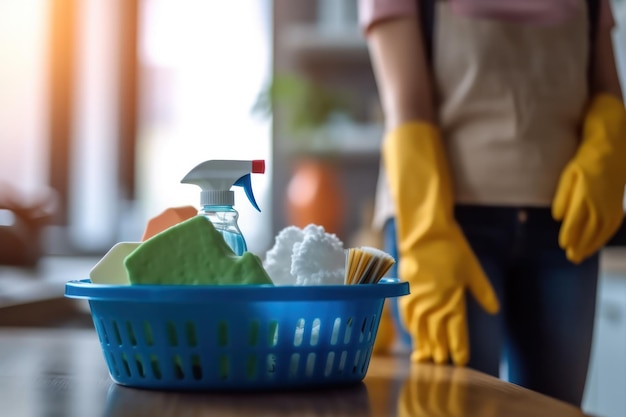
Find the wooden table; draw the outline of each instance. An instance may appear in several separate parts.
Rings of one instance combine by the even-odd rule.
[[[188,393],[151,391],[121,387],[110,380],[95,331],[89,330],[0,328],[0,415],[27,417],[33,416],[62,417],[179,416],[382,416],[449,416],[564,417],[585,415],[578,409],[566,404],[468,369],[428,365],[410,365],[405,357],[373,357],[365,381],[352,386],[318,391],[246,394],[240,393]]]

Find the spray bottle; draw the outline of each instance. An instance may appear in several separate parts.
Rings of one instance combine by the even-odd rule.
[[[208,218],[222,235],[227,243],[238,256],[247,251],[247,245],[237,223],[239,213],[233,208],[234,202],[234,192],[230,190],[232,186],[242,186],[252,206],[260,212],[252,191],[250,173],[265,173],[265,160],[246,161],[242,160],[210,160],[201,163],[195,167],[182,179],[180,183],[193,184],[201,187],[201,209],[198,214]]]

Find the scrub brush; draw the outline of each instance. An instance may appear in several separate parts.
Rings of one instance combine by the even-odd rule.
[[[394,258],[385,252],[376,248],[367,247],[351,248],[346,251],[345,284],[349,285],[358,284],[376,284],[395,263]]]

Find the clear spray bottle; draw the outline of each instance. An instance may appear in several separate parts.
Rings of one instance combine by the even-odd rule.
[[[234,208],[234,192],[230,190],[234,185],[243,187],[247,197],[255,209],[260,210],[253,195],[250,176],[251,173],[265,173],[265,160],[259,160],[246,161],[240,160],[210,160],[201,163],[195,167],[182,179],[181,183],[198,185],[201,189],[201,209],[198,214],[208,218],[222,235],[235,254],[240,255],[247,251],[247,246],[237,222],[239,214]]]

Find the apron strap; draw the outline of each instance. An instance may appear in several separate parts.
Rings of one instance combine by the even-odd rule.
[[[417,5],[417,9],[419,13],[422,32],[422,37],[424,41],[424,46],[426,54],[426,61],[432,64],[433,48],[433,39],[435,19],[435,4],[437,0],[416,0]]]

